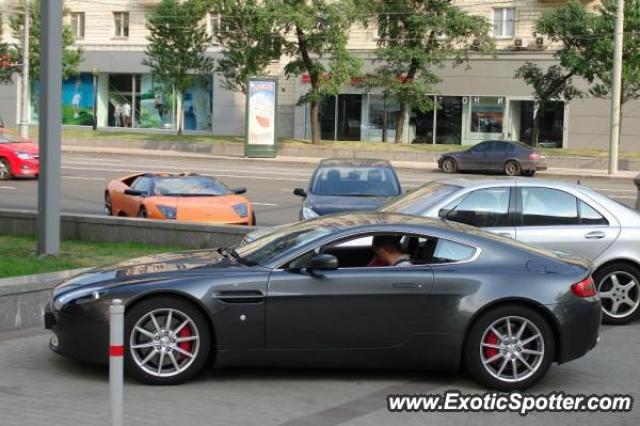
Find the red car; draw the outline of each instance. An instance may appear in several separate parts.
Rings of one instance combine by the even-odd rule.
[[[39,151],[38,144],[14,134],[5,129],[0,128],[0,180],[7,180],[16,177],[37,177],[39,174]]]

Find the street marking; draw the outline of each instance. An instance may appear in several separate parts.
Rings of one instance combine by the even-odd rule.
[[[62,176],[62,178],[66,179],[70,179],[89,180],[102,181],[106,181],[109,179],[103,178],[94,177],[74,176]]]
[[[5,186],[0,186],[0,189],[13,190],[17,189],[14,187]]]
[[[278,206],[278,204],[268,203],[262,203],[256,202],[252,202],[253,205],[264,206]]]

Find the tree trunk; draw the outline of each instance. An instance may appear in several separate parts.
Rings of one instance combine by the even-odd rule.
[[[319,111],[319,105],[318,101],[310,101],[311,136],[312,144],[316,145],[320,143],[320,134]]]
[[[396,120],[396,130],[394,144],[398,144],[402,143],[402,138],[404,127],[405,117],[407,109],[406,103],[401,103],[399,112],[398,116]]]
[[[542,118],[542,108],[538,104],[534,111],[534,118],[532,128],[531,145],[538,148],[539,142],[540,126]]]
[[[180,137],[183,133],[184,108],[183,99],[183,92],[177,92],[177,100],[176,104],[177,108],[176,117],[176,134]]]

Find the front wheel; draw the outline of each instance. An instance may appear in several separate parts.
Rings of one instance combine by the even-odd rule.
[[[252,212],[252,215],[251,226],[256,226],[257,224],[255,212]]]
[[[104,197],[104,213],[108,216],[112,216],[113,214],[112,201],[109,193],[107,192]]]
[[[145,383],[160,385],[168,385],[181,383],[195,376],[204,366],[208,360],[210,348],[210,335],[206,318],[196,307],[187,301],[172,297],[159,297],[143,301],[132,308],[125,316],[125,341],[125,367],[129,375]]]
[[[593,275],[602,304],[603,318],[603,322],[608,324],[619,325],[627,324],[635,318],[640,312],[640,271],[629,265],[622,263],[617,263],[605,267],[597,271]]]
[[[455,160],[451,158],[445,158],[442,164],[442,168],[444,172],[449,174],[456,173],[458,169],[458,168],[457,164]]]
[[[0,181],[5,180],[10,180],[12,177],[11,171],[8,162],[4,159],[0,159]]]
[[[148,213],[145,207],[143,206],[141,206],[137,216],[139,218],[144,218],[144,219],[148,218]]]
[[[523,390],[533,385],[545,375],[551,364],[555,351],[555,343],[552,330],[544,318],[535,311],[525,306],[513,305],[506,305],[491,310],[482,315],[472,326],[465,343],[465,363],[470,374],[479,382],[489,388],[502,391]]]

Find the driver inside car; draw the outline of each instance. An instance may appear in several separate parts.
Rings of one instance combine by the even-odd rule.
[[[376,266],[411,266],[413,265],[410,259],[410,256],[404,252],[401,243],[401,239],[399,236],[387,235],[380,235],[373,238],[372,247],[375,255],[371,262],[367,265],[371,267]]]

